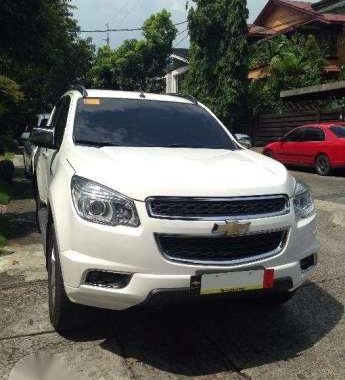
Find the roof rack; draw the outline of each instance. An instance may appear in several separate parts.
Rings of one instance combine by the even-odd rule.
[[[192,101],[194,104],[198,104],[198,103],[197,99],[193,96],[188,94],[174,93],[167,93],[166,95],[179,97],[182,98]]]
[[[74,85],[76,86],[72,86],[72,90],[75,90],[81,93],[81,94],[84,98],[88,96],[88,93],[86,89],[83,85]]]

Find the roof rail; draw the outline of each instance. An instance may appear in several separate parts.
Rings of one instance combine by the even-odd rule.
[[[192,101],[194,104],[198,104],[198,103],[197,99],[193,96],[188,94],[174,93],[167,93],[166,95],[179,97],[182,98]]]
[[[79,85],[72,86],[71,90],[75,90],[81,93],[81,94],[84,98],[88,96],[88,94],[86,88],[82,85],[79,84]]]

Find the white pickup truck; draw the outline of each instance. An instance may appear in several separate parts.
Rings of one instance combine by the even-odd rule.
[[[251,296],[270,303],[281,303],[287,301],[316,268],[319,245],[316,236],[314,204],[308,187],[291,176],[281,164],[267,157],[243,148],[209,109],[192,98],[132,92],[92,90],[80,87],[61,96],[46,127],[34,129],[31,140],[40,147],[35,179],[39,220],[44,239],[48,273],[50,315],[53,326],[58,330],[69,328],[73,320],[78,320],[79,304],[116,310],[121,310],[145,303],[204,300],[212,297]]]

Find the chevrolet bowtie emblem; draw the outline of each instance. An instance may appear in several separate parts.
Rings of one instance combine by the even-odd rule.
[[[247,222],[235,221],[226,220],[224,225],[215,224],[212,230],[212,233],[216,233],[228,235],[242,235],[248,233],[248,232],[250,228],[251,222]]]

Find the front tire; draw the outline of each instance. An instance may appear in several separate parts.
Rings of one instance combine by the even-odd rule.
[[[331,164],[329,159],[326,155],[322,154],[318,156],[315,161],[315,169],[317,173],[321,176],[326,176],[330,174],[332,170]]]
[[[49,309],[50,320],[53,326],[58,332],[70,330],[81,326],[80,320],[81,316],[80,309],[78,305],[72,303],[68,298],[65,291],[63,281],[55,233],[53,224],[51,224],[48,229],[47,235],[48,283]]]

